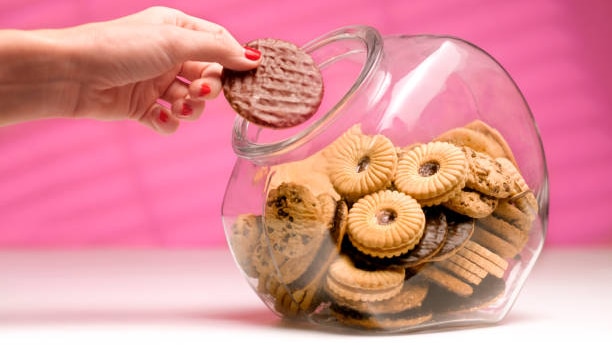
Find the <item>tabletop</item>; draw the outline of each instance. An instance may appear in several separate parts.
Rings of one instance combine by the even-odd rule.
[[[612,344],[612,248],[544,248],[510,313],[499,323],[485,326],[400,334],[367,336],[345,332],[328,332],[312,325],[296,324],[278,319],[258,298],[236,267],[229,251],[223,248],[212,250],[112,249],[86,250],[0,250],[0,344],[208,344],[223,341],[305,344],[346,340],[354,344],[369,344],[373,341],[402,344],[421,340],[428,344],[475,343],[530,343],[535,340],[556,341],[586,341],[590,344]]]

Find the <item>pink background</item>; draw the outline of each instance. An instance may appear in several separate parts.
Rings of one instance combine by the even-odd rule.
[[[125,15],[156,4],[172,6],[225,26],[242,42],[269,35],[302,44],[337,27],[352,24],[366,24],[376,27],[383,35],[427,33],[459,36],[485,49],[506,67],[524,93],[539,126],[547,156],[550,176],[550,216],[547,246],[612,245],[612,113],[612,67],[611,25],[612,3],[604,0],[580,1],[483,0],[357,1],[245,1],[235,0],[199,1],[0,0],[0,27],[23,29],[67,26]],[[199,122],[184,124],[174,136],[164,137],[134,123],[53,120],[0,128],[0,248],[114,247],[225,247],[220,212],[224,189],[234,162],[230,141],[233,113],[221,98],[209,103],[206,114]]]

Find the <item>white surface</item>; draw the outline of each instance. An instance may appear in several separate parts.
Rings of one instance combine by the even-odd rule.
[[[314,327],[286,323],[280,320],[265,307],[238,272],[228,251],[161,251],[147,250],[125,251],[0,251],[0,345],[37,344],[216,344],[222,342],[240,343],[307,344],[345,341],[349,344],[376,344],[382,341],[391,344],[527,344],[538,341],[578,341],[582,344],[612,344],[612,249],[551,249],[545,248],[510,314],[500,323],[491,326],[420,333],[366,336],[347,333],[323,331]]]

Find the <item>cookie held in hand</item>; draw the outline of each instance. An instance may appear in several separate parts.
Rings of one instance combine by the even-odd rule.
[[[225,68],[222,73],[222,83],[224,95],[231,106],[240,116],[259,126],[278,129],[293,127],[305,122],[315,114],[321,103],[323,95],[323,81],[319,68],[311,56],[293,43],[271,38],[265,38],[252,41],[246,45],[260,51],[262,55],[260,64],[257,68],[246,71],[236,71]]]

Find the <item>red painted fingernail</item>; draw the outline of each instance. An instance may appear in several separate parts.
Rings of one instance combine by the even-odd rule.
[[[169,115],[163,110],[161,110],[159,114],[159,118],[160,122],[165,123],[167,123],[169,119]]]
[[[181,114],[184,115],[191,115],[193,113],[193,109],[192,108],[189,104],[185,103],[184,103],[182,107]]]
[[[250,60],[256,61],[257,60],[261,57],[261,52],[253,48],[249,47],[245,47],[245,57]]]
[[[201,87],[199,96],[204,96],[208,95],[211,91],[211,87],[206,84],[203,84]]]

